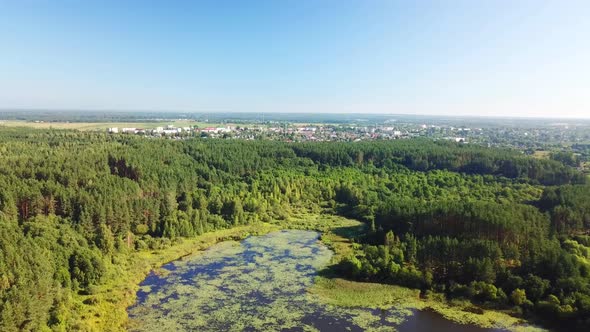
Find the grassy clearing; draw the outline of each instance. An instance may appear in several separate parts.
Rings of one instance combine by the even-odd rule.
[[[316,295],[326,303],[337,306],[352,307],[380,308],[385,309],[400,305],[405,305],[409,302],[416,303],[419,299],[420,291],[398,286],[382,284],[358,282],[351,281],[339,278],[329,278],[321,277],[316,277],[314,286],[309,292]]]
[[[536,150],[538,151],[534,151],[533,155],[531,155],[535,158],[542,159],[549,159],[551,151],[540,150]]]
[[[358,221],[339,216],[323,214],[319,214],[304,212],[295,213],[295,214],[286,220],[278,220],[271,222],[274,224],[286,229],[314,230],[325,234],[329,232],[338,231],[343,232],[347,229],[361,229],[365,225]],[[351,236],[354,233],[350,233]]]
[[[277,226],[261,223],[208,233],[191,239],[180,239],[178,243],[169,248],[161,250],[145,251],[131,253],[127,256],[115,259],[115,263],[110,270],[110,274],[105,277],[106,282],[93,290],[92,295],[75,295],[72,301],[72,315],[73,329],[77,331],[125,331],[128,323],[127,308],[134,303],[139,285],[149,272],[168,262],[202,251],[219,242],[231,239],[240,239],[250,235],[259,235],[278,230]]]

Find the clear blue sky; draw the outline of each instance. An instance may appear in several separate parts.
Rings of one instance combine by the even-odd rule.
[[[500,0],[396,1],[346,0],[192,1],[64,1],[0,0],[0,108],[156,110],[281,112],[344,112],[521,116],[590,117],[590,1],[516,1]]]

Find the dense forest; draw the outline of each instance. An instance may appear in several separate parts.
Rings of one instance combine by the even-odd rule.
[[[211,139],[172,140],[54,130],[1,129],[0,134],[0,331],[77,330],[69,316],[72,294],[92,292],[92,288],[102,282],[106,273],[116,273],[117,262],[130,252],[166,247],[179,237],[190,237],[213,230],[277,219],[287,219],[292,211],[303,209],[352,217],[368,223],[368,233],[356,239],[355,252],[338,266],[341,275],[358,280],[398,284],[431,292],[443,293],[450,298],[465,298],[492,308],[512,308],[529,317],[544,317],[546,323],[581,329],[590,328],[590,188],[585,177],[570,166],[558,160],[529,158],[515,151],[417,139],[411,140],[338,143],[296,143]]]

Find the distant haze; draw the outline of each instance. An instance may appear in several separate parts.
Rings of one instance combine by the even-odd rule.
[[[590,117],[590,1],[413,1],[373,0],[362,1],[328,0],[316,1],[63,1],[0,1],[0,109],[62,109],[239,112],[374,113],[541,117]]]

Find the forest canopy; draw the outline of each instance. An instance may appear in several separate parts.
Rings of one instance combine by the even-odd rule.
[[[290,217],[292,211],[305,210],[343,215],[367,222],[369,233],[356,239],[358,248],[338,266],[342,275],[352,279],[396,284],[443,293],[450,298],[460,297],[499,308],[516,307],[525,315],[535,315],[576,328],[590,327],[590,190],[585,177],[561,159],[533,159],[515,151],[420,139],[410,140],[339,143],[331,142],[303,143],[210,139],[172,140],[54,130],[3,129],[0,133],[0,331],[76,330],[76,322],[70,319],[71,294],[92,292],[93,287],[104,282],[104,275],[115,272],[117,259],[131,252],[166,247],[178,237],[190,237],[214,230]]]

